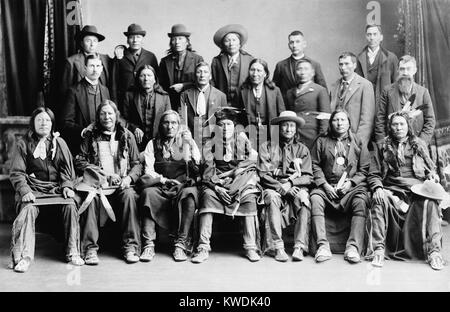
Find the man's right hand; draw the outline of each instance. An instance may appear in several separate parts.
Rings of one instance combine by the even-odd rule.
[[[330,184],[326,183],[322,186],[327,196],[330,200],[334,200],[339,198],[339,197],[335,190]]]
[[[373,194],[373,199],[375,202],[375,203],[380,205],[386,202],[386,195],[383,188],[379,186]]]
[[[136,139],[136,141],[139,145],[141,143],[143,139],[144,133],[141,129],[137,128],[136,128],[134,132],[134,135]]]
[[[22,202],[34,202],[36,198],[34,194],[31,192],[30,192],[26,194],[22,197]]]
[[[226,204],[230,204],[231,202],[231,198],[226,189],[224,188],[219,186],[215,186],[215,190],[218,195]]]

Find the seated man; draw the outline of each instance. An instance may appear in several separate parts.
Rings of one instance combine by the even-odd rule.
[[[288,256],[285,251],[282,236],[282,229],[295,222],[294,239],[295,243],[292,257],[293,261],[303,261],[304,253],[308,253],[308,244],[310,217],[310,205],[308,188],[313,181],[311,158],[309,149],[299,141],[297,130],[306,123],[301,117],[297,117],[296,113],[292,111],[284,111],[277,117],[272,119],[271,125],[279,125],[279,139],[263,143],[260,150],[258,168],[261,184],[265,188],[263,192],[264,201],[266,206],[265,211],[267,246],[269,251],[273,247],[276,251],[275,260],[283,262],[288,261]]]
[[[192,257],[192,262],[197,263],[203,262],[208,258],[210,249],[210,238],[212,234],[213,214],[220,214],[239,218],[242,222],[244,246],[247,258],[253,262],[261,259],[258,253],[257,238],[258,221],[257,216],[257,205],[256,201],[259,191],[256,186],[257,182],[256,163],[258,154],[251,147],[250,142],[244,133],[235,131],[235,126],[238,116],[234,108],[224,108],[215,113],[218,128],[213,139],[206,142],[203,152],[202,177],[203,184],[201,190],[199,210],[200,217],[199,224],[200,237],[196,256]]]
[[[143,251],[139,260],[146,262],[151,261],[155,255],[154,244],[156,237],[156,224],[165,229],[175,232],[174,251],[173,256],[176,261],[184,261],[188,259],[186,254],[190,230],[198,200],[196,181],[200,159],[200,152],[189,131],[185,127],[180,125],[180,116],[174,110],[168,110],[162,114],[157,137],[149,141],[144,152],[145,164],[145,173],[138,182],[145,188],[140,195],[140,201],[142,208],[142,241]]]
[[[370,212],[371,224],[372,224],[368,249],[368,258],[373,258],[372,265],[379,267],[383,266],[385,256],[396,259],[426,259],[432,268],[436,270],[441,270],[445,264],[440,253],[442,241],[442,233],[440,225],[441,212],[436,200],[415,196],[410,192],[426,180],[439,180],[435,172],[435,165],[429,155],[428,148],[425,142],[414,134],[410,122],[408,112],[396,112],[390,118],[388,124],[389,134],[385,139],[381,149],[376,149],[372,156],[368,178],[369,184],[374,198]]]
[[[99,228],[105,224],[108,216],[115,222],[115,212],[119,214],[122,233],[122,246],[125,259],[128,263],[139,262],[139,224],[137,206],[137,194],[130,185],[140,177],[142,169],[139,159],[139,154],[136,142],[132,133],[120,124],[120,114],[114,102],[106,100],[97,108],[95,122],[92,131],[88,131],[82,143],[80,152],[75,159],[75,165],[79,171],[83,171],[83,184],[88,184],[87,177],[92,177],[93,188],[82,188],[89,192],[79,211],[81,218],[81,246],[82,252],[85,256],[85,264],[94,265],[100,263],[97,254],[98,248]],[[79,185],[76,190],[83,190]]]
[[[73,181],[75,177],[72,156],[64,140],[59,135],[53,131],[55,127],[55,118],[53,113],[49,108],[39,107],[32,114],[30,123],[31,128],[24,138],[18,142],[15,155],[11,162],[10,179],[16,194],[16,207],[18,214],[13,224],[11,245],[12,263],[11,267],[17,272],[26,272],[34,258],[35,246],[35,222],[41,210],[51,210],[53,214],[57,214],[62,220],[64,231],[65,252],[66,260],[74,265],[83,265],[84,263],[79,254],[79,228],[77,207],[74,200]],[[51,224],[53,228],[57,225]]]
[[[369,157],[366,145],[362,142],[351,132],[349,115],[343,110],[338,109],[332,113],[330,117],[328,133],[320,136],[315,143],[311,152],[315,183],[317,187],[311,192],[312,218],[313,233],[315,236],[318,247],[315,257],[316,262],[321,262],[331,259],[331,252],[325,225],[325,209],[334,209],[352,215],[350,233],[345,247],[344,259],[352,263],[360,263],[360,255],[363,251],[364,233],[368,197],[366,178],[369,166]]]

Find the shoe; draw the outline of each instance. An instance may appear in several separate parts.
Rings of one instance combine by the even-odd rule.
[[[209,256],[209,252],[205,249],[200,249],[196,255],[191,259],[191,262],[196,263],[201,263],[207,260]]]
[[[371,263],[373,267],[383,267],[384,263],[384,249],[378,249],[374,251],[374,256]]]
[[[126,262],[132,264],[130,263],[135,263],[139,262],[140,259],[138,255],[133,251],[128,251],[124,256]]]
[[[81,266],[85,264],[85,261],[78,255],[70,255],[72,256],[68,256],[66,260],[67,260],[67,262],[75,266]]]
[[[292,255],[292,260],[295,261],[303,261],[304,259],[304,257],[303,250],[299,247],[296,248],[295,247]]]
[[[321,245],[316,253],[315,257],[315,261],[319,263],[322,262],[329,260],[332,258],[332,255],[330,250],[329,247],[325,246],[326,245]]]
[[[285,248],[280,248],[276,250],[275,259],[275,260],[280,262],[284,262],[288,261],[288,256],[284,249]]]
[[[173,257],[176,262],[180,262],[185,261],[187,260],[187,256],[185,252],[182,248],[178,247],[175,247],[175,249],[173,253]]]
[[[246,257],[252,262],[256,262],[260,260],[261,259],[260,255],[255,251],[257,250],[252,249],[248,249],[246,253]]]
[[[86,265],[98,265],[100,261],[98,257],[97,252],[96,250],[89,250],[86,254],[85,258],[84,260]]]
[[[140,257],[140,261],[144,262],[148,262],[152,261],[155,256],[155,251],[153,246],[149,246],[151,247],[146,247],[143,252],[142,252]]]
[[[23,273],[27,271],[28,270],[31,263],[31,258],[30,260],[27,256],[26,258],[22,258],[14,267],[14,271],[19,273]]]
[[[358,263],[362,260],[361,259],[356,247],[352,246],[349,246],[345,251],[344,255],[344,259],[348,261],[350,263]]]
[[[438,252],[432,252],[428,257],[428,261],[427,261],[430,265],[432,269],[437,270],[441,270],[444,268],[445,262],[442,257],[442,255]]]

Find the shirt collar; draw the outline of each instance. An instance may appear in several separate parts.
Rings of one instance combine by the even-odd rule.
[[[352,81],[353,81],[356,76],[356,73],[353,73],[352,77],[350,77],[352,78],[346,81],[343,77],[341,80],[342,83],[347,82],[348,84],[349,85],[350,85]]]
[[[95,83],[94,81],[90,79],[86,76],[85,78],[88,83],[93,86],[97,86],[98,84],[98,79]]]
[[[197,90],[200,92],[204,92],[205,94],[208,89],[210,85],[209,83],[204,87],[203,88],[197,87]]]
[[[367,53],[370,55],[376,55],[378,52],[380,48],[380,46],[376,47],[378,48],[374,48],[376,49],[372,51],[370,47],[367,48]]]
[[[232,55],[227,55],[229,61],[232,60],[234,61],[232,62],[236,62],[239,57],[240,53],[241,52],[236,53],[235,55],[231,56]]]
[[[297,56],[291,55],[291,56],[293,60],[297,61],[301,59],[305,58],[305,54],[304,53],[299,57],[295,57]]]

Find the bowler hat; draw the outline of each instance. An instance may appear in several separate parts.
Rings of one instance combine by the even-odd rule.
[[[140,35],[144,36],[146,35],[146,31],[142,29],[142,28],[140,25],[136,24],[132,23],[134,24],[129,25],[127,31],[123,34],[128,37],[128,36],[133,35]]]
[[[449,195],[445,190],[441,184],[435,182],[430,180],[425,180],[422,184],[418,184],[411,186],[411,191],[416,194],[421,196],[424,197],[436,200],[442,200],[446,199],[450,196]]]
[[[103,35],[99,34],[96,27],[92,25],[85,25],[79,33],[78,32],[77,39],[82,40],[84,37],[89,35],[97,37],[99,42],[104,40],[105,38]]]
[[[247,31],[242,25],[238,24],[231,24],[224,26],[215,32],[213,39],[213,40],[216,45],[220,48],[222,48],[222,41],[225,36],[229,33],[237,33],[240,37],[240,42],[242,47],[246,42],[248,38],[248,33]]]
[[[183,36],[188,37],[192,34],[189,32],[188,33],[186,26],[182,24],[176,24],[172,26],[171,31],[172,32],[168,33],[168,36],[172,38],[172,37],[177,36]]]
[[[272,119],[271,122],[272,125],[276,125],[284,121],[291,121],[296,122],[297,126],[300,128],[304,126],[305,122],[306,121],[302,118],[297,116],[297,114],[293,111],[286,110],[286,111],[281,112],[279,116]]]

